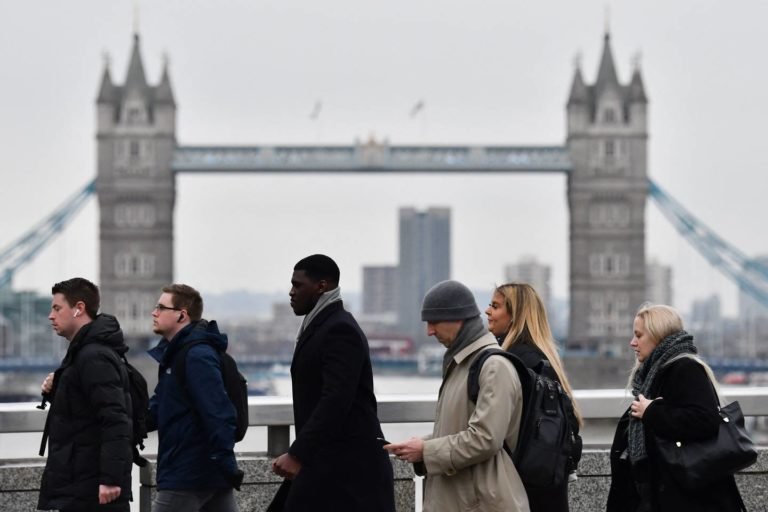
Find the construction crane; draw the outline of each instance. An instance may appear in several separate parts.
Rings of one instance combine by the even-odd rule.
[[[15,272],[33,260],[36,256],[58,233],[62,231],[95,191],[95,180],[92,180],[84,187],[70,197],[53,212],[20,237],[0,250],[0,289],[9,287]]]
[[[762,305],[768,308],[768,267],[762,263],[748,257],[742,252],[719,236],[689,212],[679,203],[653,181],[649,180],[649,193],[659,207],[662,212],[684,238],[691,243],[698,252],[714,267],[723,273],[749,295]]]

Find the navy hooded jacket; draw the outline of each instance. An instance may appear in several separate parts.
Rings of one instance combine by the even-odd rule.
[[[147,353],[159,362],[158,383],[150,402],[150,414],[148,430],[158,430],[159,443],[158,452],[157,485],[159,490],[191,490],[231,488],[230,482],[238,469],[233,451],[236,425],[236,411],[225,390],[218,351],[225,351],[228,343],[226,334],[221,334],[215,321],[200,320],[185,327],[170,342],[165,339]],[[199,343],[187,351],[185,390],[181,387],[173,373],[177,354],[182,347],[198,340],[206,340],[206,343]]]

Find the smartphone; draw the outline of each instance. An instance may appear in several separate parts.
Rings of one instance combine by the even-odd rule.
[[[383,447],[384,445],[391,444],[389,441],[382,437],[377,437],[376,439],[379,444]]]

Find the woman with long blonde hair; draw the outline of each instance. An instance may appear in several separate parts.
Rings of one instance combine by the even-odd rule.
[[[633,336],[629,344],[636,358],[630,379],[630,385],[634,399],[619,421],[610,451],[611,469],[611,483],[606,510],[610,512],[658,512],[672,510],[694,510],[698,512],[735,512],[746,510],[733,475],[716,479],[704,488],[692,490],[677,482],[670,473],[658,453],[656,438],[683,442],[698,441],[717,437],[721,419],[718,413],[718,397],[714,375],[705,362],[698,358],[693,336],[685,331],[680,314],[672,306],[646,303],[637,312],[633,322]]]
[[[531,285],[523,283],[508,283],[497,287],[486,311],[489,329],[497,338],[502,348],[518,356],[530,369],[540,368],[542,361],[547,361],[554,372],[557,380],[571,399],[575,416],[574,420],[580,428],[583,422],[568,379],[558,352],[557,344],[552,335],[544,305],[538,294]],[[556,489],[534,490],[527,489],[531,512],[568,512],[568,485],[567,481]]]

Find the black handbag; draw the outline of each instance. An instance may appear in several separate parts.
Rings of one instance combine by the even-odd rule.
[[[757,461],[757,450],[744,425],[744,417],[738,402],[735,401],[720,408],[719,413],[721,420],[717,436],[706,440],[686,442],[656,438],[657,449],[663,463],[669,471],[673,479],[684,488],[690,490],[699,489],[748,467]]]

